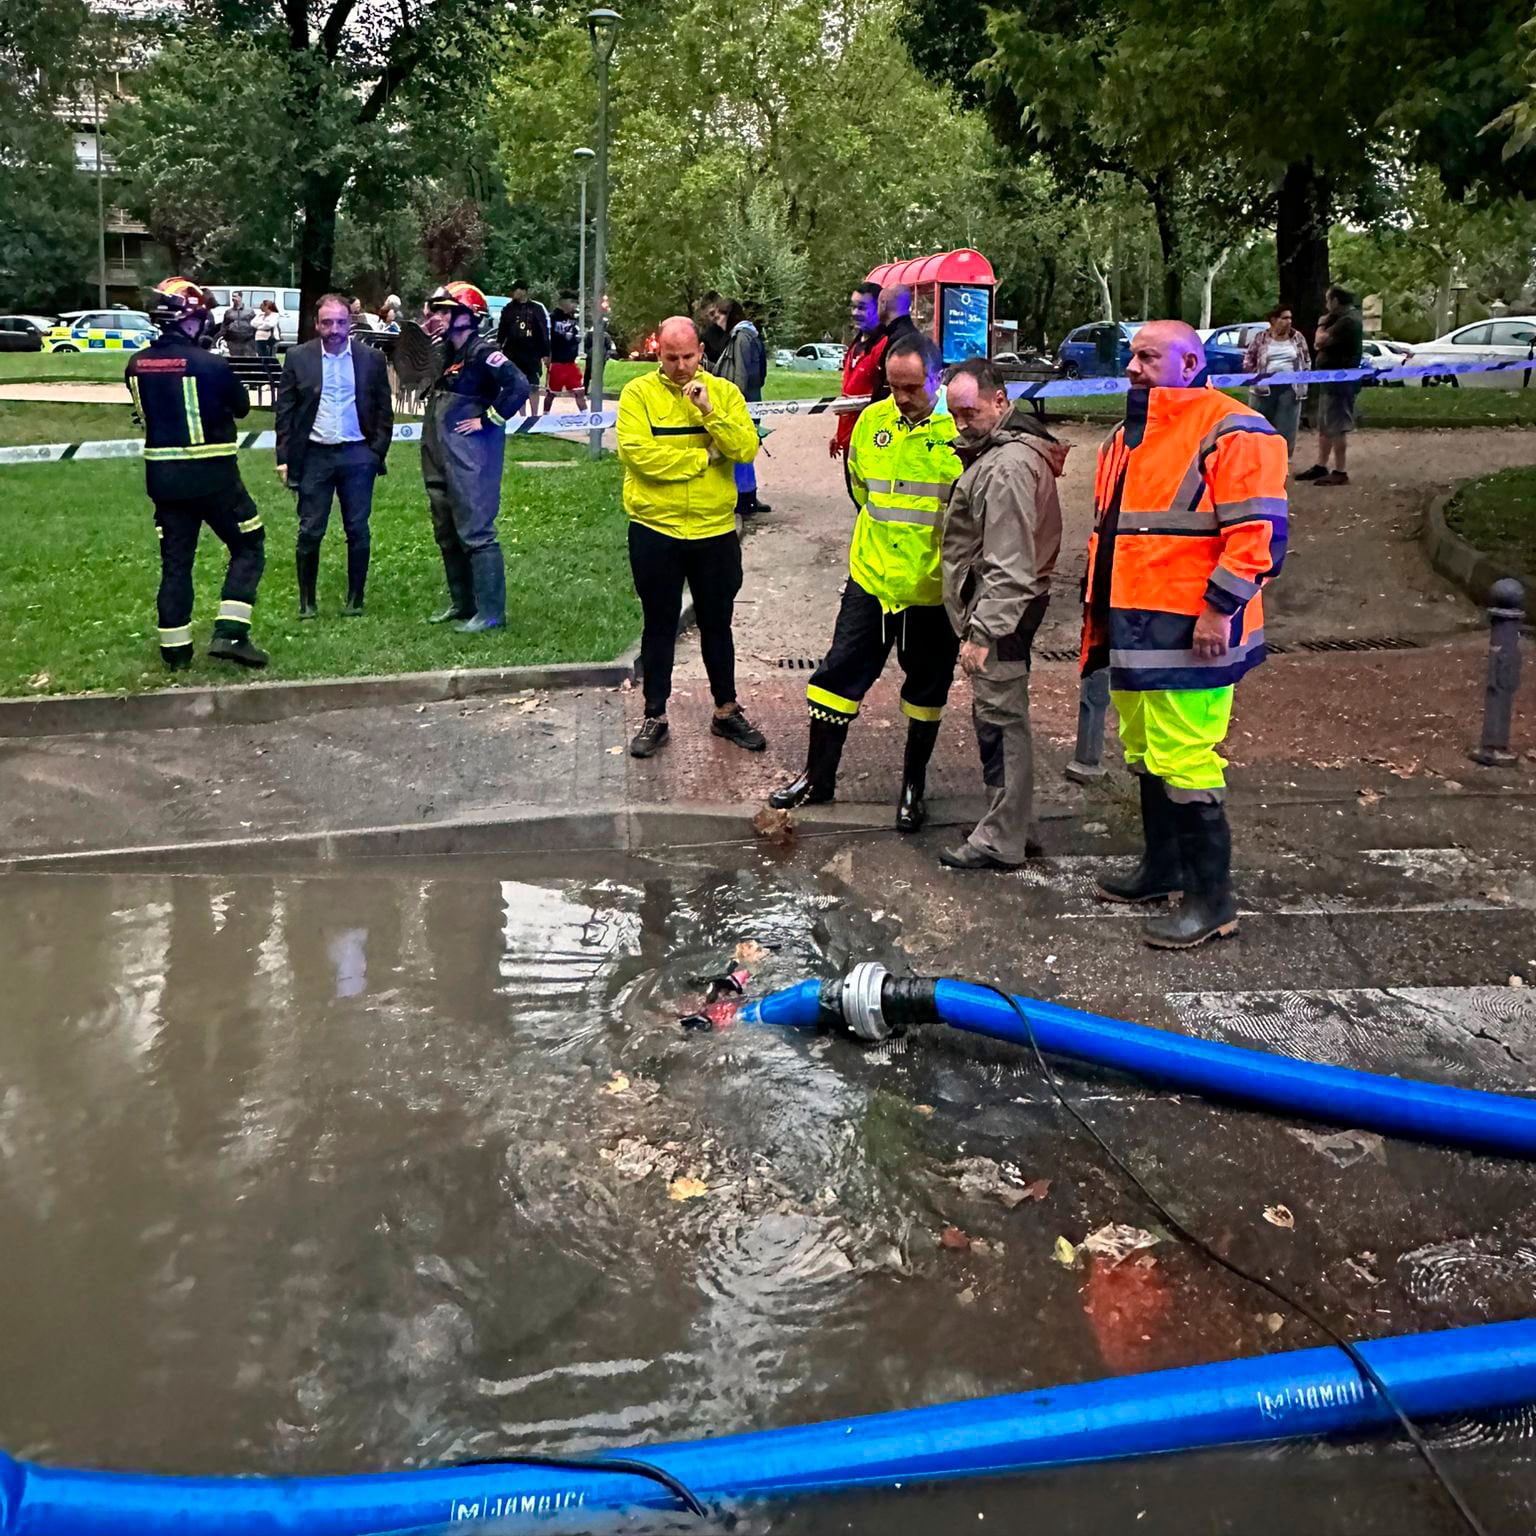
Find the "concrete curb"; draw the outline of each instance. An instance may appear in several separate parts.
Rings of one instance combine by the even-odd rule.
[[[1531,575],[1483,553],[1453,530],[1446,520],[1445,512],[1460,486],[1434,499],[1426,515],[1421,537],[1429,561],[1433,568],[1464,591],[1481,606],[1488,606],[1492,585],[1499,580],[1511,577],[1520,580],[1529,594],[1536,589],[1536,584]]]
[[[740,805],[699,803],[684,807],[608,804],[570,811],[526,810],[505,816],[286,834],[257,834],[242,837],[65,852],[26,854],[0,859],[0,874],[223,870],[259,863],[321,867],[346,860],[597,852],[637,853],[655,849],[756,842],[751,819],[762,807],[760,801]],[[890,804],[822,805],[797,814],[797,826],[807,835],[893,830]],[[981,798],[933,801],[930,826],[971,825],[982,808]],[[1045,820],[1066,819],[1075,813],[1045,810]]]

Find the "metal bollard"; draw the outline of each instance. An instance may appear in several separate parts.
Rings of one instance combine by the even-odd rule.
[[[1109,701],[1110,670],[1105,666],[1081,678],[1077,735],[1074,758],[1064,769],[1065,778],[1075,783],[1086,784],[1101,780],[1107,771],[1102,765],[1106,715]]]
[[[1520,678],[1520,630],[1524,615],[1524,589],[1519,581],[1507,577],[1495,583],[1489,593],[1490,649],[1481,744],[1469,754],[1473,760],[1485,766],[1507,766],[1518,759],[1510,749],[1512,714]]]

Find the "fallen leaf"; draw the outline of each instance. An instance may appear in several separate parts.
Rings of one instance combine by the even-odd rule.
[[[668,1186],[668,1198],[673,1201],[682,1202],[702,1197],[708,1193],[708,1185],[702,1181],[691,1177],[684,1176],[674,1179]]]
[[[621,1072],[616,1072],[601,1091],[607,1095],[614,1096],[627,1092],[630,1086],[630,1081],[626,1075]]]
[[[769,952],[754,940],[747,940],[735,945],[734,958],[738,964],[749,965],[760,965],[769,958]]]
[[[1053,1250],[1053,1256],[1058,1263],[1069,1268],[1073,1267],[1076,1262],[1076,1250],[1071,1242],[1064,1236],[1058,1236],[1055,1242]]]
[[[1288,1230],[1295,1229],[1295,1218],[1292,1212],[1284,1205],[1274,1205],[1264,1207],[1263,1215],[1265,1220],[1276,1227]]]
[[[615,746],[608,749],[608,755],[620,755],[624,750],[623,746]]]
[[[1110,1259],[1112,1263],[1119,1263],[1134,1252],[1157,1245],[1162,1239],[1154,1233],[1128,1225],[1115,1223],[1103,1226],[1089,1235],[1080,1246],[1082,1250]]]
[[[957,1298],[958,1303],[963,1306],[969,1306],[974,1304],[976,1300],[976,1290],[972,1287],[968,1287],[960,1293]]]
[[[535,697],[521,701],[518,705],[519,712],[527,714],[537,710],[541,705],[541,700]]]
[[[945,1227],[940,1236],[940,1243],[943,1248],[954,1251],[963,1251],[971,1248],[972,1242],[969,1236],[959,1228],[952,1226]]]
[[[752,823],[755,835],[777,846],[788,845],[795,833],[795,823],[787,810],[764,807],[753,816]]]
[[[1284,1319],[1282,1315],[1277,1313],[1269,1313],[1264,1316],[1263,1321],[1269,1333],[1278,1333],[1284,1325]]]
[[[1383,798],[1381,794],[1375,790],[1367,787],[1360,789],[1357,793],[1360,803],[1367,807],[1374,806]]]
[[[1052,1187],[1052,1181],[1049,1177],[1033,1181],[1025,1186],[1022,1192],[1023,1196],[1029,1200],[1038,1201],[1044,1200]]]
[[[925,1117],[932,1117],[935,1112],[933,1105],[919,1104],[914,1107],[918,1114]]]

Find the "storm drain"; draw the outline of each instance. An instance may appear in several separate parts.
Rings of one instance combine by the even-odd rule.
[[[778,668],[790,670],[805,671],[814,671],[820,666],[820,658],[810,657],[780,657],[775,664]]]

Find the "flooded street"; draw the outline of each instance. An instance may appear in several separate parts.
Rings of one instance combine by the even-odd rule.
[[[866,1054],[843,1041],[744,1029],[690,1035],[676,1021],[741,951],[761,990],[870,958],[904,966],[895,923],[864,911],[823,874],[746,857],[737,869],[636,861],[507,877],[470,866],[328,875],[15,876],[0,885],[0,955],[8,993],[0,1039],[0,1224],[7,1254],[0,1303],[0,1447],[39,1462],[170,1471],[310,1474],[437,1465],[522,1452],[577,1453],[902,1407],[1319,1343],[1308,1327],[1167,1240],[1143,1263],[1068,1268],[1052,1258],[1059,1233],[1148,1217],[1081,1138],[1067,1135],[1023,1053],[929,1032]],[[737,1530],[925,1532],[1042,1522],[1056,1531],[1237,1531],[1257,1498],[1314,1529],[1455,1530],[1411,1452],[1379,1441],[1245,1451],[744,1511]],[[1395,1144],[1389,1161],[1368,1148],[1334,1192],[1341,1161],[1313,1156],[1290,1184],[1298,1209],[1311,1183],[1339,1217],[1300,1245],[1289,1282],[1342,1316],[1341,1255],[1377,1250],[1375,1295],[1347,1298],[1383,1334],[1529,1313],[1536,1248],[1511,1224],[1501,1248],[1456,1246],[1475,1214],[1512,1216],[1507,1164]],[[1252,1241],[1239,1215],[1276,1155],[1303,1156],[1274,1122],[1073,1074],[1071,1092],[1171,1185],[1202,1228],[1242,1253]],[[1453,1466],[1497,1508],[1526,1502],[1534,1414],[1442,1428]],[[1447,1182],[1454,1167],[1460,1212],[1407,1215],[1403,1195]]]

